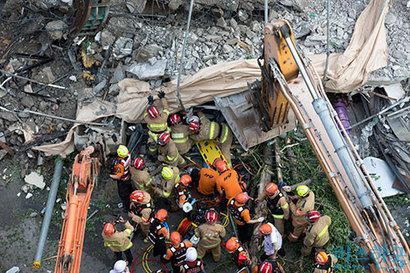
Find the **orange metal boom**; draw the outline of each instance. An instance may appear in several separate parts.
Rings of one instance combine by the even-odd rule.
[[[80,272],[80,268],[86,221],[88,208],[92,191],[96,182],[99,171],[99,160],[90,156],[94,151],[94,147],[88,147],[75,157],[72,174],[67,187],[66,201],[68,206],[65,212],[64,220],[59,245],[55,269],[54,273],[76,273]]]

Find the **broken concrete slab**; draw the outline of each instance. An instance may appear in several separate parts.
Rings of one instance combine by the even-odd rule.
[[[167,60],[161,59],[163,60],[158,60],[154,63],[152,64],[148,62],[144,63],[135,63],[127,68],[126,71],[127,71],[135,75],[141,80],[154,79],[162,77],[165,75],[165,71],[167,63]]]
[[[25,182],[31,185],[33,185],[43,190],[45,186],[44,177],[36,172],[32,172],[24,178]]]
[[[117,60],[129,55],[131,55],[132,51],[133,43],[133,39],[124,37],[119,37],[114,44],[113,54],[114,56]]]
[[[46,24],[45,28],[48,32],[50,36],[53,40],[59,40],[62,38],[63,38],[64,33],[68,28],[67,24],[60,20],[55,20],[57,21],[52,21]]]

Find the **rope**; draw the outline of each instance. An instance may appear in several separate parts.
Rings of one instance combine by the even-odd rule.
[[[191,0],[190,5],[189,13],[188,18],[187,26],[184,39],[181,56],[179,69],[178,73],[177,86],[177,96],[181,106],[184,111],[186,111],[186,109],[184,105],[183,104],[180,94],[180,83],[182,71],[183,63],[185,54],[186,42],[188,38],[189,33],[189,29],[192,15],[194,0]]]

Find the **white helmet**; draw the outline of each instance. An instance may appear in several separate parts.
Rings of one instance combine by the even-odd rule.
[[[123,260],[118,260],[114,265],[114,271],[120,273],[125,272],[126,266],[126,262]]]
[[[193,247],[189,247],[186,252],[186,261],[191,262],[195,261],[197,258],[197,250]]]
[[[191,204],[192,203],[186,202],[185,202],[183,206],[183,210],[185,213],[189,213],[193,208]]]
[[[192,122],[197,122],[198,124],[200,120],[198,116],[192,115],[194,116],[191,116],[187,118],[187,122],[188,124]]]

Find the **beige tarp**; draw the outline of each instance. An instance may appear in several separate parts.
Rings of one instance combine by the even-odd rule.
[[[385,16],[388,10],[388,0],[382,10],[384,0],[372,0],[360,16],[356,24],[350,44],[343,54],[330,54],[328,74],[329,80],[325,85],[328,92],[349,92],[359,87],[368,80],[369,72],[387,65],[387,47],[384,23]],[[223,97],[243,91],[247,89],[247,83],[260,78],[260,70],[255,60],[239,60],[220,64],[205,68],[193,75],[185,77],[180,86],[181,98],[186,108],[212,101],[214,96]],[[140,122],[147,105],[147,97],[151,93],[148,83],[132,79],[125,79],[119,83],[120,91],[118,98],[116,116],[128,122]],[[72,140],[73,128],[63,143],[42,146],[34,148],[49,154],[68,154],[73,148]],[[179,105],[176,88],[176,79],[165,88],[161,88],[166,92],[171,112],[178,110]],[[323,75],[326,56],[322,55],[308,55],[320,75]],[[78,111],[77,119],[90,121],[101,116],[89,113],[89,109]],[[94,103],[104,103],[99,100]]]

